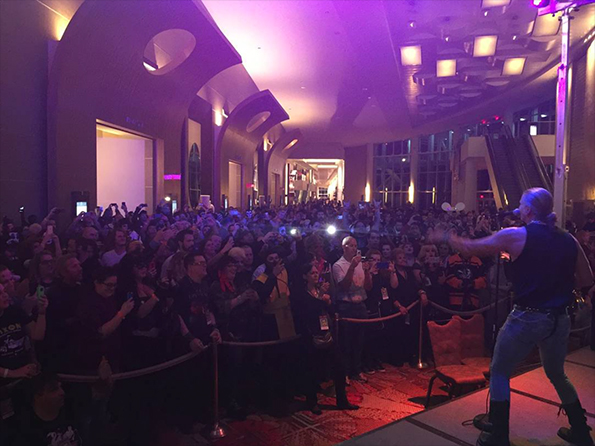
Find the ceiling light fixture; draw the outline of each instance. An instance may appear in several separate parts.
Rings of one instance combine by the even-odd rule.
[[[450,36],[446,36],[445,39],[446,42],[449,42],[450,40]]]
[[[503,76],[516,75],[521,75],[523,72],[526,60],[525,56],[518,58],[510,58],[505,60],[502,73]]]
[[[553,36],[557,34],[559,30],[560,26],[559,14],[554,15],[550,14],[539,16],[536,18],[532,34],[532,37],[536,37]]]
[[[489,13],[488,9],[487,11],[486,9],[483,13],[484,17],[487,17]]]
[[[412,20],[411,22],[410,20],[408,24],[410,28],[415,28],[416,24],[415,21]]]
[[[532,7],[533,6],[538,8],[542,8],[548,6],[550,2],[550,0],[531,0]]]
[[[479,36],[475,37],[474,41],[473,50],[473,57],[487,57],[495,55],[498,36],[496,35],[487,35],[485,36]]]
[[[422,61],[421,52],[421,46],[407,46],[400,48],[401,54],[401,62],[404,66],[408,66],[421,65]]]
[[[512,38],[513,41],[516,41],[518,37],[517,35],[513,35]]]
[[[450,77],[456,75],[456,59],[451,59],[447,60],[437,60],[437,77]]]
[[[502,7],[507,6],[510,4],[511,0],[482,0],[482,9],[492,8],[497,7]]]

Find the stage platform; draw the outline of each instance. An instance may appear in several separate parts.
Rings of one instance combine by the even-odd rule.
[[[474,446],[480,432],[471,425],[464,426],[463,422],[470,420],[476,415],[486,411],[487,389],[483,389],[387,425],[342,443],[341,446],[366,446],[389,445],[424,446],[449,446],[453,445]],[[559,427],[568,426],[566,417],[562,414],[558,415],[558,398],[553,387],[545,375],[543,368],[538,368],[511,379],[511,416],[510,423],[511,443],[516,446],[555,446],[569,445],[555,435]],[[566,359],[566,372],[576,388],[582,403],[587,412],[588,424],[595,427],[595,352],[586,347],[569,354]]]

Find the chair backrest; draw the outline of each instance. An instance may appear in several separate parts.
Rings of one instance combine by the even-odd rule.
[[[439,325],[432,321],[427,322],[436,367],[448,365],[461,365],[461,324],[459,320],[454,318],[444,325]]]
[[[482,357],[486,355],[484,337],[484,320],[483,316],[479,314],[475,314],[469,319],[464,319],[458,316],[452,318],[460,321],[461,331],[461,358]]]

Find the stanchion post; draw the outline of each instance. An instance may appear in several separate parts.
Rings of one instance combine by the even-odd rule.
[[[225,437],[226,433],[224,429],[220,426],[219,419],[219,391],[218,348],[218,344],[215,342],[212,343],[213,355],[214,386],[214,420],[212,428],[209,433],[209,437],[212,439],[217,439]]]
[[[335,342],[338,347],[339,345],[339,331],[340,315],[337,313],[335,313],[335,338],[334,342]]]
[[[418,354],[418,358],[417,369],[424,369],[429,366],[425,363],[424,363],[422,359],[423,339],[423,307],[421,293],[419,296],[419,311],[420,315],[419,320],[419,339]]]

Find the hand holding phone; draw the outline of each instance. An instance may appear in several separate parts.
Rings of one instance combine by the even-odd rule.
[[[45,294],[45,287],[42,285],[38,285],[38,286],[36,289],[36,295],[38,302]]]

